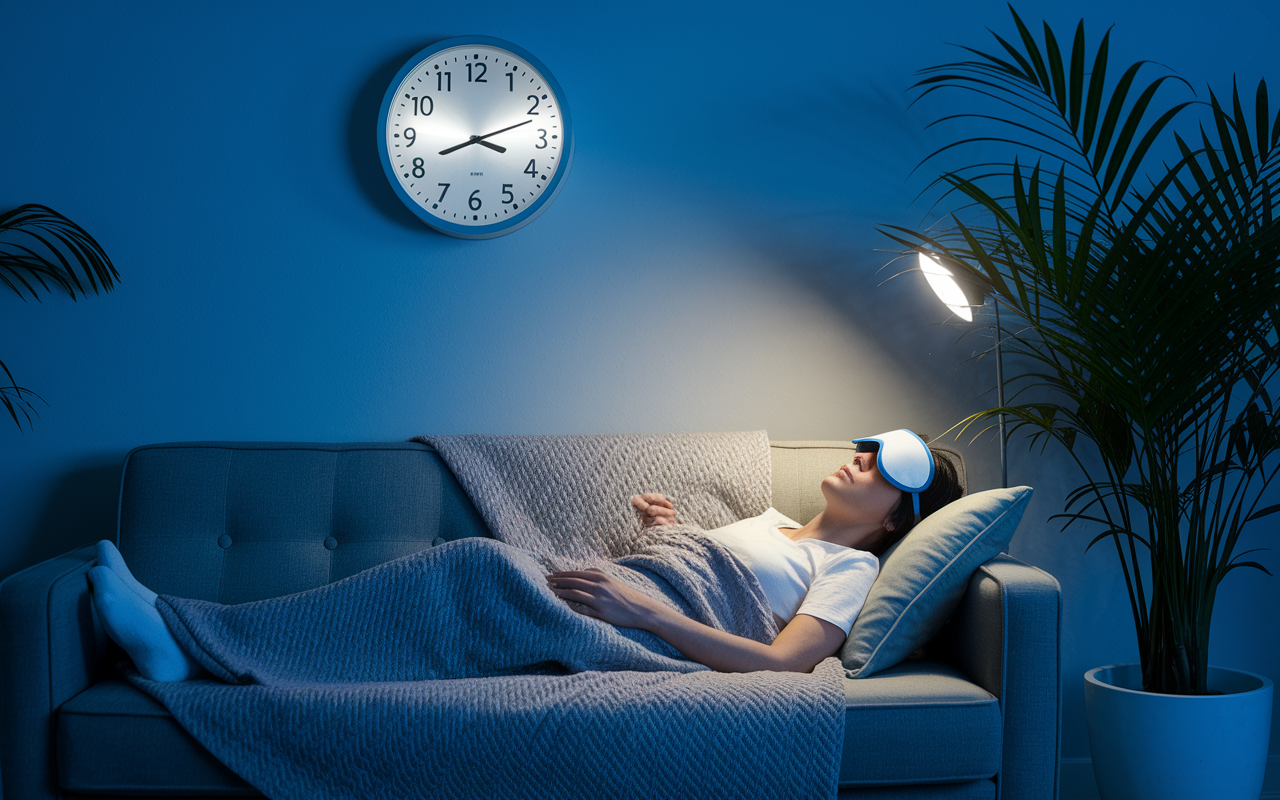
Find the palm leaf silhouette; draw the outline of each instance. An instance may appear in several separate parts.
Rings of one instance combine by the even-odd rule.
[[[1243,525],[1271,511],[1257,506],[1276,474],[1280,416],[1267,389],[1280,367],[1280,226],[1273,211],[1280,192],[1280,117],[1271,119],[1265,81],[1258,84],[1252,109],[1246,109],[1235,86],[1228,104],[1209,91],[1207,101],[1163,102],[1168,90],[1187,83],[1143,61],[1117,72],[1108,65],[1110,31],[1091,54],[1081,22],[1065,54],[1047,23],[1040,43],[1014,11],[1015,42],[996,36],[996,52],[964,48],[970,59],[923,70],[918,100],[944,90],[970,92],[979,110],[944,117],[933,124],[982,126],[929,155],[925,163],[956,157],[974,145],[1005,150],[1009,158],[945,170],[933,184],[962,204],[944,230],[923,233],[896,226],[882,230],[903,247],[942,259],[959,276],[1011,312],[1010,349],[1034,366],[1013,381],[1013,399],[959,422],[960,431],[1003,412],[1034,439],[1060,442],[1089,480],[1068,497],[1063,518],[1070,524],[1099,524],[1105,529],[1092,543],[1112,539],[1124,571],[1147,688],[1178,693],[1204,693],[1210,618],[1217,585],[1231,569],[1260,564],[1232,558]],[[1194,106],[1209,115],[1195,136],[1185,140],[1172,126]],[[1095,447],[1102,469],[1089,472],[1078,449],[1086,440]]]
[[[41,294],[60,288],[74,300],[81,295],[111,291],[119,280],[118,272],[101,246],[77,224],[49,207],[28,203],[0,216],[0,281],[20,297],[41,302]],[[0,360],[0,369],[9,385],[0,387],[0,402],[20,429],[31,426],[36,411],[34,401],[42,399],[31,390],[18,386],[9,368]]]

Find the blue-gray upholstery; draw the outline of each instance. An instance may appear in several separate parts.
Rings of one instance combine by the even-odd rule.
[[[121,487],[118,545],[140,581],[162,593],[236,603],[312,588],[444,540],[486,534],[485,524],[433,449],[416,443],[306,444],[216,442],[144,446],[126,456]],[[840,798],[1055,798],[1058,784],[1059,682],[1059,588],[1044,572],[1001,555],[975,572],[961,606],[924,655],[866,679],[848,681]],[[0,583],[0,785],[9,800],[90,796],[257,796],[253,790],[204,751],[154,700],[120,680],[117,664],[124,655],[106,639],[89,603],[85,576],[95,557],[91,545],[23,570]],[[775,506],[798,517],[805,509],[792,506],[795,452],[816,445],[839,463],[846,445],[831,443],[777,443],[775,476]]]

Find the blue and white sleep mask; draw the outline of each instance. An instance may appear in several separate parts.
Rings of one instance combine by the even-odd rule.
[[[912,495],[915,515],[920,515],[920,504],[919,493],[928,487],[933,480],[935,468],[932,453],[922,439],[908,429],[898,429],[874,437],[852,440],[857,446],[856,452],[872,452],[877,454],[877,469],[893,486]]]

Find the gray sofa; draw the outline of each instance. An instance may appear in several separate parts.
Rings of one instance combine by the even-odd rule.
[[[160,593],[237,603],[313,588],[449,539],[489,535],[482,520],[434,449],[417,443],[300,444],[214,442],[142,446],[128,454],[123,465],[117,544],[139,579]],[[1053,800],[1058,790],[1060,590],[1051,575],[1001,555],[974,572],[964,598],[943,631],[916,657],[870,678],[845,681],[847,703],[839,797],[877,798],[1003,798],[1007,800]],[[0,781],[7,800],[93,796],[180,797],[244,797],[258,794],[196,743],[156,701],[119,678],[123,653],[107,640],[90,604],[85,576],[95,557],[91,544],[12,575],[0,584],[0,710]],[[823,506],[818,482],[850,457],[851,445],[841,442],[773,442],[774,507],[804,522]]]

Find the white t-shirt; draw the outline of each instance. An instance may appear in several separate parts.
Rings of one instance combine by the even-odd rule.
[[[732,551],[751,571],[762,586],[781,627],[801,612],[839,626],[848,634],[865,601],[879,570],[879,559],[869,552],[814,539],[793,540],[779,529],[803,527],[772,507],[764,513],[705,533]]]

